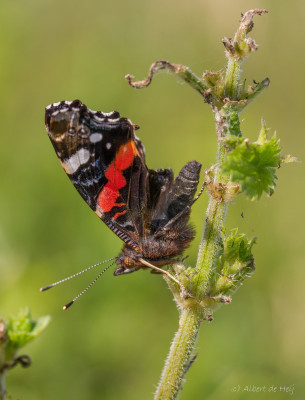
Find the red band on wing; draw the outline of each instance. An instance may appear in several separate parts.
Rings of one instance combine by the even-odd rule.
[[[104,212],[110,212],[113,207],[118,196],[118,192],[113,184],[114,183],[108,182],[104,187],[100,193],[98,199],[98,204],[103,211]]]
[[[134,159],[138,154],[138,152],[134,142],[130,141],[125,144],[121,146],[116,154],[114,161],[110,164],[105,173],[105,175],[108,180],[107,184],[103,188],[100,193],[97,200],[98,205],[103,212],[107,212],[111,211],[113,207],[122,207],[127,205],[124,203],[116,203],[116,201],[119,196],[119,189],[120,189],[126,186],[126,180],[122,173],[122,172],[132,165]],[[116,213],[113,218],[115,219],[119,216],[124,214],[126,211],[125,209],[124,211]]]
[[[122,171],[130,167],[136,155],[138,155],[138,152],[134,142],[130,141],[123,145],[119,148],[114,161],[115,165],[115,168]]]
[[[123,212],[117,212],[113,217],[114,221],[115,220],[120,216],[125,214],[126,212],[126,210],[121,211]]]

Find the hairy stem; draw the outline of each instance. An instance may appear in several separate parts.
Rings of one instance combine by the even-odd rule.
[[[247,99],[247,106],[251,102],[268,87],[270,83],[270,79],[268,78],[264,78],[261,82],[257,83],[253,89],[252,93],[248,94]]]
[[[197,296],[201,297],[206,294],[206,291],[208,287],[210,275],[217,255],[222,230],[228,207],[228,203],[218,200],[211,195],[209,201],[206,213],[206,215],[201,242],[199,246],[196,269],[198,271],[197,280]],[[228,182],[228,177],[224,176],[221,170],[226,154],[222,141],[218,141],[218,147],[216,163],[216,168],[214,178],[214,182],[224,184]],[[225,136],[224,126],[226,121],[216,110],[214,112],[216,123],[216,129],[218,138]]]
[[[182,387],[184,376],[187,370],[191,355],[194,350],[196,340],[199,334],[200,323],[205,314],[202,310],[193,305],[191,309],[187,307],[183,308],[183,303],[180,303],[182,307],[179,324],[179,328],[174,338],[171,346],[169,355],[166,361],[155,397],[155,400],[174,400],[178,394]],[[213,268],[219,245],[223,224],[227,210],[227,203],[222,201],[217,200],[211,195],[207,211],[202,239],[199,249],[196,269],[197,273],[197,282],[194,286],[194,295],[199,300],[203,297],[208,287],[210,275]],[[219,141],[215,175],[215,181],[225,183],[229,179],[222,174],[221,169],[225,156],[225,150],[221,140]],[[218,112],[214,111],[216,122],[217,135],[220,139],[224,134],[224,125],[226,120],[220,116]]]
[[[214,266],[219,247],[221,237],[221,233],[224,221],[227,211],[227,204],[223,202],[220,203],[211,197],[207,209],[205,223],[203,231],[201,244],[200,244],[198,253],[196,270],[200,271],[197,276],[197,291],[196,296],[200,299],[206,294],[209,284],[211,273]]]
[[[151,66],[149,70],[148,76],[146,79],[139,81],[134,81],[131,75],[126,75],[125,77],[129,84],[133,87],[137,89],[141,89],[149,86],[150,85],[154,75],[159,72],[168,71],[174,74],[180,78],[201,94],[208,88],[203,81],[199,78],[187,67],[183,65],[171,63],[167,61],[155,61]]]
[[[238,91],[239,87],[238,88],[240,77],[240,62],[234,59],[234,57],[230,57],[228,60],[225,79],[225,96],[226,96],[232,100],[236,100],[238,95]]]
[[[191,358],[199,332],[201,320],[212,320],[212,313],[220,303],[230,303],[231,298],[220,293],[213,295],[213,279],[216,273],[215,266],[223,235],[223,227],[229,203],[239,191],[239,185],[235,185],[230,181],[230,177],[223,173],[223,167],[226,157],[225,136],[241,137],[240,124],[238,114],[269,85],[269,78],[265,79],[246,90],[244,85],[240,85],[241,64],[250,53],[257,50],[257,46],[253,39],[247,36],[253,27],[253,16],[267,13],[265,9],[253,9],[243,14],[240,24],[233,39],[223,38],[227,60],[227,64],[225,76],[219,71],[206,71],[200,79],[186,66],[165,61],[158,61],[152,64],[147,79],[135,82],[130,75],[125,76],[131,86],[138,89],[147,87],[151,84],[154,74],[161,71],[169,71],[177,76],[197,91],[211,107],[215,118],[218,145],[216,161],[213,167],[207,173],[207,179],[205,183],[210,196],[206,213],[202,237],[198,253],[197,264],[195,268],[187,268],[183,266],[172,266],[178,277],[188,290],[183,292],[177,283],[164,277],[174,295],[180,310],[179,328],[173,340],[161,377],[155,396],[155,400],[175,400],[181,389],[185,374],[195,358]]]
[[[182,386],[182,379],[185,373],[188,368],[199,331],[200,325],[200,313],[197,313],[196,310],[190,308],[188,309],[182,309],[179,324],[179,328],[173,340],[168,357],[165,364],[161,377],[161,379],[154,398],[156,400],[171,400],[175,399]]]

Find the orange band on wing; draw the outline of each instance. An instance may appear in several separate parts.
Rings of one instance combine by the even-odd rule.
[[[138,154],[138,152],[134,142],[130,141],[125,144],[121,146],[116,154],[115,158],[111,164],[110,164],[105,173],[105,177],[109,180],[103,188],[100,193],[97,200],[98,205],[103,212],[107,212],[111,211],[115,207],[119,207],[126,206],[125,202],[117,204],[116,201],[119,196],[119,189],[120,189],[126,186],[126,180],[122,173],[125,170],[131,166],[135,158]],[[116,219],[119,215],[123,215],[126,211],[125,209],[124,211],[116,213],[113,218]]]
[[[130,141],[120,147],[117,153],[114,161],[116,169],[122,171],[130,167],[133,162],[134,158],[138,155],[138,152],[136,147],[134,141]]]

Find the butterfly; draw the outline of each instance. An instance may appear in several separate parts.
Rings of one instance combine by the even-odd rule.
[[[120,275],[133,272],[141,268],[154,267],[158,270],[162,267],[169,264],[184,252],[194,237],[194,230],[189,223],[191,207],[199,195],[195,197],[199,180],[201,165],[198,161],[187,162],[175,178],[171,169],[148,169],[145,162],[145,148],[135,133],[139,127],[126,118],[122,118],[117,110],[109,113],[90,110],[80,100],[55,102],[46,107],[45,118],[46,129],[60,162],[69,178],[81,196],[97,215],[124,243],[123,249],[116,259],[117,266],[113,275]]]

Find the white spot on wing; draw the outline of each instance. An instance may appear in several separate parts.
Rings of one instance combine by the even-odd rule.
[[[90,135],[89,139],[91,143],[96,143],[101,141],[103,137],[104,136],[100,133],[94,133]]]
[[[69,171],[68,173],[70,174],[74,174],[78,169],[80,165],[79,160],[77,153],[73,155],[68,159],[66,159],[65,158],[64,163],[66,167],[65,169],[67,171],[65,172]]]
[[[87,149],[81,148],[78,152],[79,160],[80,158],[80,163],[83,164],[87,163],[89,161],[90,155],[89,151]]]
[[[106,148],[109,150],[111,147],[112,146],[110,142],[109,142],[107,143],[106,144]]]
[[[82,148],[76,153],[72,155],[69,159],[65,159],[64,162],[64,168],[68,174],[73,174],[78,170],[80,166],[88,162],[90,157],[90,154],[88,150]]]

